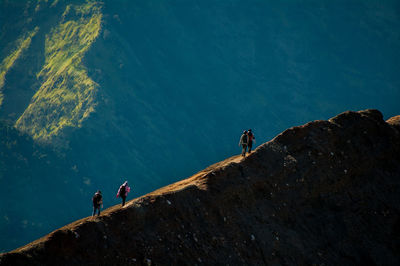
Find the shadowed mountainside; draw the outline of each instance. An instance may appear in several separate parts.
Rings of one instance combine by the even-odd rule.
[[[170,0],[166,1],[152,0],[57,0],[53,1],[33,0],[0,0],[0,118],[5,126],[19,132],[0,129],[0,252],[10,251],[85,215],[89,206],[81,202],[89,202],[93,192],[100,188],[104,194],[112,194],[125,179],[135,185],[134,196],[141,196],[200,170],[237,152],[236,144],[243,129],[253,128],[260,145],[286,128],[319,119],[327,119],[345,110],[380,109],[387,118],[399,113],[400,75],[399,1],[350,0],[346,1],[314,0],[272,1],[262,0]],[[106,208],[118,203],[113,199],[103,203]],[[30,139],[27,148],[18,134]],[[58,198],[58,190],[68,193],[68,197]],[[49,212],[55,205],[59,211]],[[36,205],[48,207],[37,209]]]
[[[288,129],[270,141],[260,146],[250,155],[244,159],[236,156],[211,166],[189,178],[165,187],[129,202],[125,207],[115,206],[106,210],[97,218],[85,218],[68,225],[26,246],[0,256],[0,265],[122,265],[219,264],[330,265],[398,265],[400,261],[400,150],[400,135],[399,116],[385,122],[380,112],[375,109],[357,112],[345,112],[327,121],[316,121]]]

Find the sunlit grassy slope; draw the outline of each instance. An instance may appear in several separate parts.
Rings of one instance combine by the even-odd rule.
[[[80,5],[68,5],[63,15],[60,23],[52,29],[50,33],[46,36],[45,45],[45,64],[37,76],[41,81],[41,86],[33,97],[31,102],[21,117],[17,120],[16,125],[19,129],[30,134],[37,139],[48,139],[57,134],[63,129],[67,127],[80,127],[82,123],[94,110],[96,103],[95,99],[96,89],[98,85],[88,77],[86,68],[82,64],[82,60],[86,52],[97,37],[100,31],[102,17],[100,4],[93,2],[88,2]]]
[[[16,41],[16,49],[12,51],[10,55],[8,56],[1,62],[0,67],[0,106],[2,105],[3,99],[2,88],[4,84],[5,80],[5,77],[7,73],[14,64],[14,63],[22,54],[29,46],[33,37],[38,32],[39,28],[40,27],[36,27],[33,31],[27,33],[27,34]]]

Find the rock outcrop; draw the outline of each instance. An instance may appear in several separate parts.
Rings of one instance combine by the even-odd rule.
[[[214,165],[189,178],[129,202],[125,207],[115,206],[107,210],[98,218],[85,218],[64,227],[26,246],[0,256],[0,265],[224,265],[400,265],[400,132],[398,124],[384,121],[381,113],[375,109],[357,112],[345,112],[327,121],[316,121],[288,129],[269,142],[262,145],[244,159],[236,156]]]

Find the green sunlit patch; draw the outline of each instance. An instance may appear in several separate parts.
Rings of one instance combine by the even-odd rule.
[[[14,64],[15,62],[23,53],[30,45],[32,38],[35,36],[39,29],[39,27],[36,27],[35,29],[29,32],[22,37],[16,41],[16,49],[0,63],[0,105],[1,107],[2,103],[4,97],[2,91],[5,81],[5,77],[7,73],[11,68]]]
[[[31,103],[20,118],[16,121],[16,126],[20,129],[30,134],[36,139],[40,139],[45,140],[57,135],[66,127],[81,127],[83,121],[95,110],[96,102],[95,97],[98,85],[92,80],[88,76],[86,68],[82,64],[82,60],[85,54],[97,37],[101,29],[101,21],[102,17],[100,5],[96,2],[88,2],[84,4],[76,6],[72,5],[67,6],[60,24],[51,30],[51,32],[46,36],[45,45],[45,62],[43,68],[38,74],[38,79],[42,81],[41,85],[37,92],[33,97]]]

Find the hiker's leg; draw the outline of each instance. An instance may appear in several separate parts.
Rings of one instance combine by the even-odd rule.
[[[121,197],[122,199],[122,206],[124,206],[126,198],[127,197]]]
[[[100,214],[100,206],[98,206],[98,217]]]
[[[242,150],[242,156],[245,156],[246,152],[247,145],[245,144],[243,144],[242,147],[243,147]]]
[[[92,216],[94,216],[96,211],[96,207],[94,205],[93,208]]]
[[[248,153],[251,153],[252,145],[252,141],[250,141],[248,145]]]

